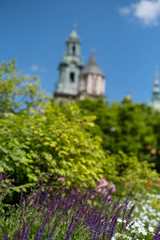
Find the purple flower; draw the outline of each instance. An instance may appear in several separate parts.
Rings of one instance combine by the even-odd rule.
[[[67,230],[64,240],[69,240],[71,238],[72,230],[73,223],[75,218],[73,217],[72,216],[71,222]]]
[[[152,240],[160,240],[160,233],[159,235],[160,227],[160,221],[157,228],[157,229],[154,236],[153,236]]]
[[[126,218],[126,228],[129,223],[131,218],[131,215],[135,207],[135,203],[131,208],[129,212],[127,217]]]

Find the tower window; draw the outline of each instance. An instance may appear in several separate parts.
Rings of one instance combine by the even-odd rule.
[[[73,46],[72,51],[72,55],[75,55],[75,46]]]
[[[74,81],[75,83],[75,73],[71,72],[70,75],[69,81],[73,83]]]

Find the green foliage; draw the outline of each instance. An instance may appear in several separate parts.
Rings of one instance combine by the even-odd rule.
[[[57,105],[51,100],[45,101],[46,98],[40,89],[39,82],[26,76],[20,76],[16,71],[15,60],[9,63],[3,63],[0,67],[0,113],[2,117],[0,119],[0,171],[9,173],[15,180],[15,186],[13,190],[20,191],[22,184],[25,190],[33,185],[39,179],[42,174],[47,172],[52,174],[52,181],[58,186],[57,178],[63,177],[67,180],[63,184],[74,186],[88,187],[90,184],[95,187],[98,179],[105,178],[111,182],[116,182],[121,185],[128,184],[131,188],[136,183],[136,191],[143,188],[137,186],[138,182],[145,187],[147,176],[155,176],[151,169],[152,166],[143,161],[140,163],[136,157],[129,157],[121,152],[118,156],[119,149],[128,154],[132,151],[136,155],[143,155],[147,156],[146,146],[156,144],[152,128],[144,124],[150,121],[146,114],[148,110],[141,106],[135,105],[130,102],[125,102],[121,105],[115,103],[111,106],[105,103],[103,99],[93,102],[89,100],[80,101],[76,104],[68,102]],[[153,128],[158,129],[159,125],[156,121]],[[49,181],[46,176],[44,181]],[[108,150],[113,154],[108,154]]]
[[[114,177],[114,169],[111,162],[108,161],[101,146],[101,138],[94,136],[88,131],[95,126],[94,125],[92,117],[81,116],[79,108],[74,104],[70,103],[60,106],[50,102],[45,103],[45,109],[40,114],[36,113],[32,115],[28,113],[18,114],[5,114],[5,118],[0,120],[0,148],[1,170],[9,173],[14,176],[17,184],[24,184],[27,182],[36,182],[43,173],[48,172],[53,174],[53,180],[55,180],[59,177],[65,177],[67,180],[67,184],[78,185],[83,184],[85,187],[91,184],[95,185],[97,180],[103,177],[104,173],[101,167],[105,164],[105,168],[109,165],[108,172],[112,172]]]
[[[32,111],[36,109],[40,106],[42,107],[42,103],[46,97],[44,95],[43,91],[41,90],[38,78],[36,76],[32,77],[28,77],[27,75],[21,75],[20,70],[18,73],[16,70],[16,60],[14,59],[9,62],[10,63],[3,62],[0,66],[0,113],[1,117],[4,113],[16,113],[25,110]]]
[[[95,123],[98,125],[99,131],[97,131],[97,134],[102,137],[102,145],[104,150],[108,150],[112,153],[117,154],[120,150],[127,154],[131,154],[132,153],[138,157],[140,161],[146,160],[150,162],[157,162],[158,164],[160,149],[160,141],[159,134],[160,126],[159,122],[160,117],[160,113],[152,111],[152,109],[144,104],[133,104],[130,100],[124,99],[121,104],[116,103],[112,103],[112,105],[106,104],[102,98],[96,102],[92,101],[86,98],[85,100],[77,102],[84,114],[85,115],[95,115],[96,117]]]
[[[91,101],[90,99],[86,99],[77,103],[84,115],[95,115],[96,132],[92,133],[97,134],[102,138],[102,145],[104,150],[108,152],[109,150],[109,157],[112,158],[111,163],[115,166],[116,176],[112,181],[120,186],[123,186],[123,193],[127,193],[128,189],[133,189],[133,191],[142,192],[146,190],[148,182],[150,185],[153,179],[158,177],[157,171],[151,171],[151,169],[155,169],[155,163],[157,170],[159,165],[160,141],[159,135],[160,125],[160,113],[152,111],[153,110],[144,104],[133,104],[130,100],[124,99],[121,104],[115,103],[111,105],[107,104],[102,98],[97,101]],[[108,176],[110,181],[111,172]]]
[[[158,175],[156,171],[150,169],[154,167],[154,164],[151,164],[146,161],[138,161],[137,157],[133,155],[129,156],[123,153],[124,152],[118,152],[120,153],[114,156],[117,174],[117,176],[115,179],[115,184],[116,182],[119,186],[123,186],[123,190],[122,190],[124,194],[128,194],[128,189],[132,190],[134,194],[137,193],[137,194],[141,194],[147,191],[147,186],[148,184],[152,185],[154,179],[158,179]]]

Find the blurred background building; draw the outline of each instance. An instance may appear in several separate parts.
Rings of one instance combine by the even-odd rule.
[[[79,99],[83,99],[87,96],[94,100],[95,100],[101,97],[105,97],[105,76],[104,74],[98,65],[95,54],[93,49],[90,59],[85,67],[83,61],[81,54],[80,56],[81,44],[80,39],[77,33],[76,29],[76,25],[74,25],[73,30],[66,42],[66,49],[63,57],[60,63],[58,68],[59,72],[59,77],[54,95],[58,103],[61,100],[70,99],[74,100]],[[152,93],[152,99],[148,104],[155,110],[160,111],[160,99],[159,78],[158,67],[156,67],[154,86]],[[131,95],[129,92],[126,98],[131,100]]]
[[[78,35],[76,29],[75,25],[73,30],[66,42],[66,50],[64,55],[60,63],[58,68],[59,72],[59,77],[54,95],[57,101],[58,101],[70,98],[73,100],[79,99],[83,99],[87,96],[94,100],[100,97],[105,97],[105,76],[99,67],[93,50],[87,65],[84,66],[82,58],[80,55],[80,45],[81,47],[80,39]]]
[[[158,67],[156,67],[155,79],[154,83],[154,87],[152,93],[152,99],[150,103],[149,102],[149,106],[150,106],[155,110],[156,110],[160,111],[160,95],[159,82],[159,78]]]

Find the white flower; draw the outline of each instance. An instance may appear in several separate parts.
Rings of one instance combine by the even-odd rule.
[[[122,219],[118,218],[117,221],[121,223],[122,221]]]
[[[134,225],[135,227],[139,227],[139,223],[137,222],[135,222]]]
[[[148,234],[146,233],[148,232],[144,231],[141,233],[146,236]]]
[[[154,232],[154,228],[150,226],[149,225],[148,230],[153,233]]]
[[[119,240],[119,238],[123,239],[127,239],[131,240],[132,238],[128,236],[124,235],[126,234],[117,233],[114,235],[116,236],[111,239],[114,240],[118,238]]]

